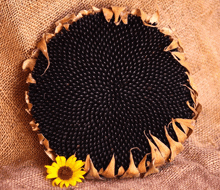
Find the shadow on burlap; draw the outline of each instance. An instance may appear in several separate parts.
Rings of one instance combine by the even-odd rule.
[[[31,121],[31,117],[25,112],[26,104],[24,98],[24,91],[27,90],[26,79],[28,73],[21,70],[22,62],[28,57],[43,33],[54,30],[55,22],[63,17],[67,14],[72,12],[76,13],[83,9],[90,9],[92,4],[99,8],[113,5],[120,6],[125,6],[130,9],[137,8],[141,8],[148,12],[153,13],[156,8],[154,1],[122,0],[117,1],[85,0],[62,0],[49,0],[45,1],[41,0],[11,0],[9,1],[1,1],[0,34],[0,141],[0,189],[59,189],[51,187],[51,181],[45,179],[45,169],[43,166],[51,163],[49,159],[45,154],[42,147],[39,145],[37,136],[31,129],[28,123]],[[87,181],[78,185],[78,189],[119,189],[182,189],[220,189],[220,60],[220,52],[219,48],[220,40],[220,4],[218,0],[199,0],[195,1],[183,0],[175,1],[173,0],[157,1],[158,8],[161,16],[161,24],[175,29],[176,33],[181,40],[189,63],[191,68],[191,74],[197,86],[199,94],[199,101],[203,106],[203,110],[199,117],[194,132],[184,144],[185,148],[183,152],[177,156],[175,160],[161,168],[161,172],[143,179],[116,180],[96,181]]]

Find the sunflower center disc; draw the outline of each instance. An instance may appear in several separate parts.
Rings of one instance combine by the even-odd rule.
[[[173,57],[170,52],[165,52],[164,48],[170,44],[169,36],[164,36],[157,28],[144,26],[139,17],[129,15],[127,24],[120,23],[117,27],[112,21],[108,23],[101,12],[94,15],[85,16],[70,26],[68,32],[64,29],[48,42],[48,51],[50,59],[50,68],[42,75],[47,66],[47,59],[40,53],[32,75],[37,83],[29,86],[29,93],[30,101],[33,105],[32,114],[39,125],[40,131],[48,140],[52,149],[59,155],[67,158],[75,153],[78,159],[85,160],[88,153],[89,154],[97,170],[107,167],[114,153],[116,164],[116,173],[120,165],[127,169],[129,165],[129,152],[131,148],[138,147],[132,151],[136,166],[146,154],[151,152],[146,136],[152,140],[150,133],[156,137],[169,147],[169,144],[165,136],[164,127],[168,125],[172,118],[192,118],[192,112],[187,105],[187,101],[193,104],[189,91],[183,84],[190,86],[187,81],[186,69],[177,61]],[[177,141],[176,135],[172,127],[168,127],[168,134]],[[151,160],[150,155],[146,160]]]
[[[71,170],[72,169],[66,166],[62,166],[64,167],[60,167],[58,171],[58,177],[63,180],[68,180],[72,177],[73,173],[73,171]]]

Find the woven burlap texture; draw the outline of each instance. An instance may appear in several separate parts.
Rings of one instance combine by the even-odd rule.
[[[116,1],[86,0],[8,0],[6,1],[1,1],[0,11],[0,130],[0,189],[60,189],[52,187],[50,180],[45,180],[46,175],[44,165],[52,163],[45,154],[43,148],[39,145],[36,133],[32,131],[29,125],[31,118],[25,111],[27,107],[24,97],[24,91],[28,89],[25,83],[28,73],[21,70],[22,63],[25,59],[30,57],[31,52],[34,48],[44,32],[51,32],[55,27],[55,22],[63,17],[67,14],[73,12],[77,13],[83,9],[90,9],[92,5],[99,8],[113,5],[118,6],[125,6],[129,9],[139,8],[143,9],[147,12],[152,13],[158,8],[161,17],[160,24],[173,28],[183,44],[187,60],[190,64],[191,70],[191,74],[197,86],[199,95],[199,101],[203,106],[203,110],[198,119],[194,132],[184,144],[185,150],[176,157],[174,161],[162,167],[160,173],[149,176],[143,179],[139,178],[135,179],[122,180],[88,181],[78,184],[78,189],[100,189],[104,190],[123,189],[144,189],[220,189],[220,60],[220,52],[219,48],[220,40],[220,5],[219,0],[199,0],[195,1],[185,0],[176,1],[172,0],[159,1],[135,0]]]

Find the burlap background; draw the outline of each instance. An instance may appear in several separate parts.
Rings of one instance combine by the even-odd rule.
[[[112,5],[122,6],[126,6],[130,9],[137,8],[141,8],[149,12],[153,12],[156,7],[154,1],[144,0],[113,0],[111,1],[91,0],[1,0],[0,23],[0,189],[56,189],[51,186],[51,181],[45,181],[45,170],[43,166],[51,162],[44,153],[43,148],[39,145],[37,136],[31,129],[29,125],[31,118],[24,110],[26,106],[24,99],[24,92],[27,87],[25,83],[27,72],[22,72],[21,67],[22,61],[29,57],[31,50],[35,47],[36,43],[44,32],[51,31],[55,27],[54,22],[71,12],[77,12],[83,9],[88,9],[93,5],[99,7],[108,7]],[[199,118],[193,135],[184,143],[185,147],[184,151],[171,163],[164,166],[159,174],[153,175],[143,179],[118,180],[96,181],[87,181],[78,185],[78,189],[182,189],[220,189],[220,60],[220,5],[219,0],[199,0],[195,1],[185,0],[173,1],[175,0],[161,0],[157,2],[161,18],[161,23],[165,26],[169,26],[175,29],[177,34],[182,41],[188,61],[191,67],[191,73],[198,88],[200,102],[203,106],[203,110]]]

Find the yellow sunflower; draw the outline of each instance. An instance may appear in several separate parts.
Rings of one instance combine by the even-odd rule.
[[[83,171],[82,172],[82,167],[85,163],[84,162],[80,160],[76,161],[77,159],[74,154],[72,156],[68,158],[68,160],[63,156],[57,156],[56,158],[56,162],[53,162],[51,166],[49,165],[44,165],[46,166],[48,175],[47,174],[46,179],[49,179],[56,178],[52,183],[53,186],[61,184],[60,185],[61,189],[65,183],[66,188],[67,187],[70,185],[75,186],[77,182],[82,182],[81,178],[82,179],[84,179],[83,175],[87,172]]]

